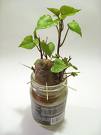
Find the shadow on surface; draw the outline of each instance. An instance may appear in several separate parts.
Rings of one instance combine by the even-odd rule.
[[[94,109],[83,107],[68,107],[68,110],[66,110],[66,120],[56,126],[49,128],[42,127],[42,126],[37,123],[33,120],[30,107],[29,107],[24,110],[19,109],[13,110],[20,114],[22,118],[22,120],[19,126],[20,130],[21,130],[19,134],[18,132],[20,131],[11,132],[10,134],[10,132],[4,135],[54,135],[56,133],[60,135],[79,135],[97,135],[101,135],[100,124],[101,124],[100,109],[99,111]]]
[[[18,109],[14,110],[22,116],[22,120],[20,126],[21,131],[20,133],[16,132],[18,133],[13,132],[15,133],[11,132],[13,133],[8,133],[5,135],[53,135],[55,131],[56,132],[60,132],[62,131],[64,127],[65,121],[64,121],[56,126],[50,127],[52,128],[48,127],[49,128],[45,127],[42,126],[36,122],[35,121],[32,116],[30,107],[29,107],[24,110]]]

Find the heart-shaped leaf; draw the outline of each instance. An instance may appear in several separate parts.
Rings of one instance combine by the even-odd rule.
[[[82,34],[81,29],[78,23],[74,20],[68,24],[69,29],[77,33],[82,37]]]
[[[49,50],[49,54],[48,54],[50,57],[55,49],[55,44],[51,42],[49,42],[48,45]]]
[[[65,19],[67,16],[71,16],[75,14],[81,10],[77,9],[76,9],[72,7],[64,5],[64,6],[61,7],[60,10],[61,15],[60,16],[61,19]]]
[[[26,36],[22,42],[19,46],[20,47],[27,49],[32,49],[36,46],[36,42],[35,44],[36,40],[35,42],[33,42],[33,38],[32,35],[28,35],[30,36]]]
[[[62,71],[68,67],[63,60],[62,60],[58,58],[57,57],[54,61],[54,63],[51,69],[51,72],[58,73]]]
[[[50,57],[52,54],[55,48],[55,47],[54,43],[50,42],[47,44],[43,41],[41,44],[42,49],[45,53],[47,55]]]
[[[48,10],[54,14],[54,15],[59,16],[60,12],[60,10],[56,8],[47,8]]]
[[[50,15],[44,15],[40,17],[37,24],[37,29],[45,29],[50,27],[56,25],[56,21],[54,21]]]

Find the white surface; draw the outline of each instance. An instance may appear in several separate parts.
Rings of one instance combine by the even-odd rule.
[[[101,47],[100,42],[101,38],[101,17],[100,12],[101,8],[101,4],[100,0],[96,0],[80,1],[82,0],[74,1],[75,0],[62,1],[58,0],[56,1],[28,0],[30,1],[22,0],[0,0],[0,135],[47,135],[101,135],[101,76]],[[66,115],[65,122],[61,125],[55,129],[51,130],[46,129],[40,126],[33,121],[30,110],[30,106],[29,87],[26,83],[30,81],[30,75],[31,71],[22,66],[21,63],[28,65],[32,65],[38,55],[36,49],[34,52],[21,49],[17,47],[22,38],[26,35],[32,33],[34,27],[38,17],[46,12],[44,8],[49,7],[56,7],[61,5],[62,3],[71,5],[82,9],[81,13],[75,17],[80,23],[82,27],[83,35],[82,39],[73,33],[69,33],[67,42],[64,47],[63,53],[62,54],[67,56],[70,55],[72,56],[74,64],[78,65],[81,73],[77,78],[71,78],[69,81],[69,85],[77,89],[77,91],[68,90],[69,92],[66,110]],[[48,34],[53,41],[56,41],[56,38],[53,33],[55,32],[54,28],[48,30],[50,31],[42,34],[46,35]]]

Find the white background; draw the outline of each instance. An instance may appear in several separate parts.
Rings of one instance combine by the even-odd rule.
[[[0,135],[56,135],[101,135],[101,76],[100,78],[101,72],[101,1],[99,0],[62,0],[0,0]],[[22,63],[31,66],[39,55],[38,54],[36,49],[32,51],[19,48],[18,47],[24,36],[32,33],[35,27],[37,20],[41,15],[49,13],[46,8],[49,7],[59,7],[65,4],[70,5],[82,9],[80,13],[74,17],[70,17],[68,21],[73,19],[77,20],[80,24],[82,29],[83,37],[82,39],[77,35],[75,33],[69,32],[68,37],[66,41],[64,46],[61,51],[63,56],[72,56],[73,59],[72,62],[79,67],[80,74],[78,77],[69,79],[68,82],[70,86],[77,89],[77,91],[72,91],[70,88],[67,102],[65,122],[58,127],[51,130],[46,129],[40,126],[33,120],[31,115],[30,106],[29,85],[25,83],[30,81],[31,70],[26,68],[21,65]],[[51,29],[43,31],[39,34],[46,36],[48,35],[51,41],[57,42],[57,38],[55,28],[51,28]]]

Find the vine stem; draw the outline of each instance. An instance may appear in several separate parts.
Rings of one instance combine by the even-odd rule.
[[[41,45],[40,38],[38,38],[39,40],[39,47],[40,51],[39,49],[40,53],[41,59],[43,59],[43,55]]]
[[[63,21],[62,19],[59,23],[59,29],[57,26],[58,34],[58,42],[57,53],[59,56],[59,52],[61,43],[61,36],[63,29]]]
[[[39,52],[40,52],[40,50],[38,46],[36,46]]]
[[[63,40],[61,44],[60,43],[60,47],[63,45],[66,39],[69,29],[69,26],[66,32]]]
[[[37,38],[39,42],[38,46],[36,46],[38,50],[40,52],[40,56],[42,60],[43,59],[43,55],[41,45],[40,37],[38,36],[37,35],[37,31],[36,33],[37,28],[35,28],[34,33],[34,38]]]
[[[48,41],[48,37],[46,37],[46,45]],[[48,59],[47,54],[45,54],[45,58]]]
[[[64,80],[65,80],[71,76],[73,75],[69,75],[65,77]]]
[[[56,25],[57,32],[59,33],[58,26]]]
[[[61,32],[59,32],[58,39],[58,43],[57,54],[59,55],[60,44],[61,38]]]

